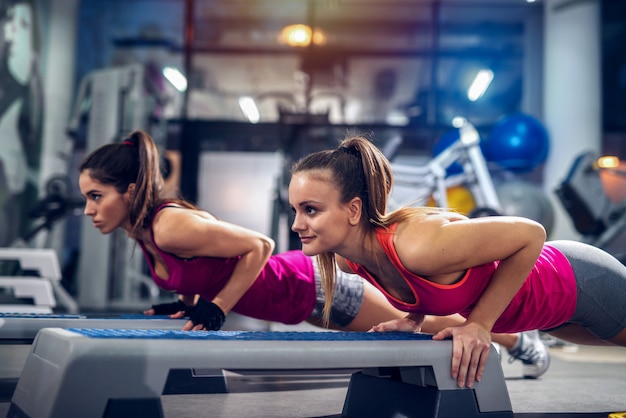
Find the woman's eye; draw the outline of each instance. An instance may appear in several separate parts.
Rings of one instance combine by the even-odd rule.
[[[305,208],[305,212],[309,215],[312,215],[316,213],[316,209],[312,207],[308,206]]]

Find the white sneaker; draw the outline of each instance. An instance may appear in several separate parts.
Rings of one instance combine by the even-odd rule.
[[[515,347],[507,352],[510,354],[509,363],[519,360],[523,362],[523,378],[535,379],[541,376],[548,370],[550,362],[550,354],[540,337],[537,330],[520,333],[520,337]]]

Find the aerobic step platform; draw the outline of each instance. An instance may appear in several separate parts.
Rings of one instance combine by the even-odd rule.
[[[14,393],[7,417],[53,418],[116,417],[163,417],[163,412],[160,398],[170,371],[196,368],[236,370],[354,370],[341,415],[350,417],[399,416],[451,418],[470,417],[513,418],[512,409],[497,352],[492,348],[482,380],[471,389],[458,388],[450,373],[452,341],[433,341],[429,335],[405,333],[323,332],[199,331],[73,329],[45,328],[37,334]]]
[[[189,319],[171,319],[167,316],[148,316],[141,314],[57,314],[35,313],[0,313],[0,343],[31,343],[40,329],[45,328],[93,328],[116,329],[148,329],[181,330]]]

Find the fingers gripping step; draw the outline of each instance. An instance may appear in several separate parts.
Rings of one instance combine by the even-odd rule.
[[[195,326],[201,324],[207,330],[219,330],[223,325],[225,321],[225,315],[219,306],[212,302],[209,302],[204,299],[200,298],[195,306],[191,307],[187,307],[186,312]]]

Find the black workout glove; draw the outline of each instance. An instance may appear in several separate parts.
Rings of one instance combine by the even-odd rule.
[[[194,325],[202,325],[207,330],[219,330],[225,322],[225,314],[216,304],[207,301],[200,297],[195,306],[190,308],[190,319]]]
[[[177,313],[181,311],[185,311],[185,316],[189,316],[187,310],[192,307],[188,307],[185,303],[178,299],[176,302],[151,305],[155,315],[171,315]]]

